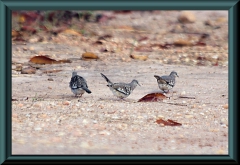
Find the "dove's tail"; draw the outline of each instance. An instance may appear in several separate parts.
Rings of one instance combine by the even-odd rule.
[[[93,93],[87,88],[83,87],[83,88],[86,92],[90,94],[91,93]]]
[[[161,77],[157,75],[154,75],[154,76],[157,80],[161,79]]]
[[[112,85],[113,84],[105,75],[101,73],[101,75],[104,79],[105,77],[105,79],[108,83],[108,85]]]

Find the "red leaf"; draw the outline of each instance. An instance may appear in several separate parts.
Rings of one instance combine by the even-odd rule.
[[[152,94],[148,94],[146,95],[142,98],[137,101],[139,102],[155,102],[162,101],[162,100],[167,98],[164,94],[160,93],[150,93]]]
[[[162,119],[162,118],[158,119],[156,121],[157,124],[163,124],[165,126],[180,126],[183,124],[179,123],[178,123],[172,120],[168,119],[167,121]]]

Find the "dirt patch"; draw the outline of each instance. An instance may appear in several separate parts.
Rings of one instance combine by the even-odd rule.
[[[45,39],[41,42],[30,42],[38,35],[33,35],[25,42],[19,42],[13,41],[12,56],[13,65],[12,76],[12,123],[12,154],[228,154],[228,40],[227,11],[192,11],[196,18],[196,22],[183,25],[176,20],[181,11],[138,11],[127,13],[115,13],[111,11],[101,12],[109,17],[114,15],[114,19],[110,19],[102,23],[85,23],[84,27],[89,30],[83,35],[77,35],[73,33],[60,33],[56,36],[47,36],[42,32]],[[173,94],[170,98],[160,102],[138,102],[138,100],[147,94],[160,91],[153,75],[168,75],[173,70],[177,72],[176,84],[173,90]],[[104,73],[112,82],[130,82],[135,78],[142,86],[137,86],[131,95],[124,100],[116,98],[108,88],[105,80],[101,77],[100,73]],[[87,80],[88,86],[93,93],[89,94],[85,93],[81,98],[76,98],[68,86],[73,68]],[[28,63],[29,59],[36,55],[46,55],[56,60],[69,59],[71,63],[36,65]],[[207,33],[211,36],[202,41],[206,45],[196,46],[180,46],[173,45],[165,49],[160,46],[180,39],[193,43],[199,42],[199,35],[194,33]],[[165,126],[156,121],[161,118],[165,120],[169,119],[182,124],[179,126]],[[81,55],[85,52],[91,52],[97,55],[98,59],[83,60]],[[31,66],[37,70],[34,74],[21,74],[21,69]],[[131,58],[130,54],[148,56],[144,60]],[[208,20],[215,22],[210,26],[204,23]],[[171,33],[172,28],[177,33]],[[189,97],[179,97],[184,95]]]

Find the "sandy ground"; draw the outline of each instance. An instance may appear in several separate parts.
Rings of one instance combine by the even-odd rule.
[[[228,154],[228,70],[227,61],[223,62],[218,66],[205,65],[201,66],[173,62],[169,64],[163,61],[165,57],[171,58],[179,54],[192,54],[189,52],[202,52],[210,55],[217,54],[227,54],[227,26],[212,35],[215,37],[222,35],[219,42],[222,46],[218,47],[214,46],[217,39],[210,39],[209,46],[202,48],[174,48],[170,50],[164,50],[144,53],[149,55],[147,61],[129,59],[129,47],[123,47],[113,53],[97,53],[100,59],[86,61],[81,59],[81,55],[86,49],[95,53],[96,47],[92,47],[87,44],[76,39],[69,43],[57,42],[56,37],[53,42],[27,43],[23,44],[13,43],[13,68],[16,62],[26,66],[29,58],[37,54],[47,54],[56,59],[70,59],[73,63],[59,64],[49,64],[41,66],[35,74],[23,74],[13,69],[12,76],[12,98],[17,100],[12,101],[12,154],[144,154]],[[172,97],[161,102],[136,102],[148,93],[159,92],[156,80],[152,75],[168,75],[173,69],[179,76],[176,80],[176,85],[173,89],[174,93]],[[134,18],[131,24],[148,25],[140,21],[145,18],[150,19],[151,17],[165,21],[163,25],[166,30],[166,22],[176,19],[179,11],[165,12],[161,13],[147,14],[134,13],[127,15],[121,15],[109,22],[107,26],[117,25],[117,21],[126,20],[120,24],[129,26],[126,18]],[[137,79],[141,85],[136,87],[132,94],[123,101],[116,98],[108,88],[105,80],[101,77],[100,73],[104,73],[112,82],[129,82],[133,79]],[[86,93],[80,98],[75,98],[69,87],[72,69],[77,69],[79,75],[83,76],[87,81],[91,94]],[[198,19],[196,23],[191,25],[193,29],[199,21],[208,20],[210,15],[212,19],[225,16],[227,12],[198,12],[203,16],[201,17],[195,13]],[[182,124],[182,126],[165,126],[155,123],[160,118],[165,120],[170,119]],[[114,42],[121,43],[122,32],[116,32]],[[44,73],[43,71],[56,69],[62,70],[55,73]],[[152,26],[153,32],[149,36],[156,34],[157,26]],[[125,33],[126,41],[134,35]],[[183,94],[194,98],[179,98]],[[170,35],[166,39],[170,41]]]

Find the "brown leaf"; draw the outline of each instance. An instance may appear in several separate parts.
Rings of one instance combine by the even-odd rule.
[[[98,59],[98,56],[91,52],[86,52],[82,54],[82,59]]]
[[[133,59],[136,59],[145,61],[149,58],[148,57],[147,55],[131,55],[129,56]]]
[[[179,39],[181,40],[174,41],[174,45],[177,46],[192,46],[193,45],[190,41]]]
[[[60,60],[58,61],[50,58],[46,56],[41,55],[39,56],[35,56],[31,58],[29,62],[31,62],[37,64],[52,64],[67,63],[71,63],[71,61],[69,60]]]
[[[155,102],[162,101],[162,100],[167,98],[164,94],[160,93],[151,93],[144,96],[144,97],[138,100],[138,102]]]
[[[57,63],[57,61],[48,57],[41,55],[39,56],[35,56],[31,58],[29,62],[31,62],[37,64],[52,64]]]
[[[163,118],[160,118],[156,120],[157,125],[158,124],[161,124],[165,126],[180,126],[183,124],[179,123],[178,123],[172,120],[168,119],[167,121],[162,119]]]

